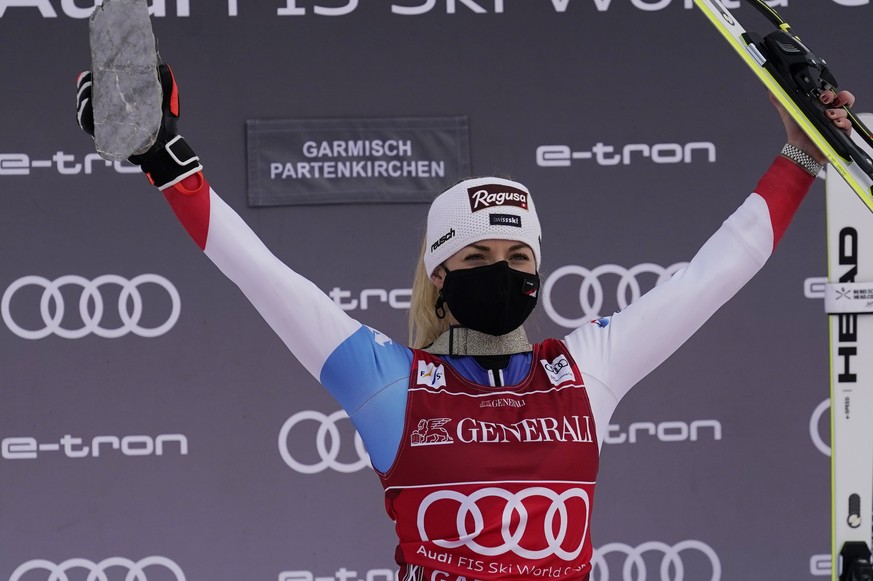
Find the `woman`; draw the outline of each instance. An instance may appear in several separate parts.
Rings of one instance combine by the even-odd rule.
[[[601,442],[616,404],[633,385],[666,359],[764,265],[825,159],[775,101],[787,132],[787,144],[749,197],[700,250],[687,267],[619,313],[587,323],[564,337],[530,345],[522,325],[536,303],[541,262],[541,230],[530,191],[518,182],[490,177],[463,180],[438,196],[429,209],[427,231],[414,284],[410,324],[412,349],[403,346],[351,318],[320,290],[278,260],[208,185],[197,157],[176,131],[178,95],[170,68],[161,66],[166,118],[156,144],[145,154],[131,158],[163,192],[178,217],[200,248],[240,288],[302,364],[330,391],[355,423],[384,486],[387,512],[395,522],[399,542],[396,553],[402,579],[587,579],[591,569],[590,519]],[[854,104],[850,92],[821,96],[835,125],[849,131],[851,125],[840,106]],[[81,127],[94,135],[88,73],[79,78],[78,116]]]

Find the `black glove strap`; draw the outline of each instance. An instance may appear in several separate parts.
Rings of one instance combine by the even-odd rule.
[[[144,159],[138,159],[131,158],[131,162],[138,163],[151,182],[162,190],[177,184],[185,178],[203,169],[198,157],[184,139],[180,136],[176,136],[162,147],[157,148]]]

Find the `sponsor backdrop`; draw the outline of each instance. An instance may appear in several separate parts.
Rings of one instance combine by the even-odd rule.
[[[150,4],[162,55],[174,67],[182,91],[182,131],[200,155],[212,185],[280,258],[315,282],[352,316],[404,342],[409,290],[429,199],[440,187],[468,174],[500,174],[530,186],[544,225],[544,291],[528,330],[533,339],[564,335],[571,327],[620,308],[680,267],[748,194],[784,142],[781,125],[763,90],[689,0],[280,0],[258,1],[155,0]],[[0,0],[0,61],[4,75],[0,147],[0,579],[31,581],[58,579],[377,581],[393,578],[393,531],[365,452],[340,408],[288,352],[250,305],[190,241],[161,197],[133,167],[101,161],[74,123],[75,74],[88,66],[87,23],[93,0]],[[821,300],[825,261],[823,182],[818,181],[766,268],[678,352],[632,391],[613,417],[603,452],[594,522],[595,579],[811,579],[829,571],[829,454],[827,326]],[[873,99],[869,0],[782,1],[773,3],[861,98]],[[769,25],[750,7],[726,1],[749,29],[769,33]]]

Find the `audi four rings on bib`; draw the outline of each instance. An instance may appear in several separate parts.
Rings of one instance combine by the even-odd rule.
[[[560,494],[546,487],[534,486],[514,493],[498,487],[485,487],[468,495],[452,490],[439,490],[428,495],[419,506],[417,520],[418,530],[423,542],[430,540],[427,531],[427,513],[430,506],[437,501],[450,500],[459,502],[456,520],[458,541],[434,540],[434,544],[451,549],[463,546],[482,556],[498,556],[510,552],[526,559],[542,559],[553,554],[566,561],[571,561],[579,556],[584,547],[587,536],[587,518],[583,519],[586,524],[577,546],[564,548],[565,536],[571,530],[567,500],[578,497],[584,504],[587,512],[591,511],[588,492],[580,488],[570,488]],[[522,547],[520,541],[524,538],[527,527],[533,525],[528,519],[528,513],[523,501],[531,497],[542,497],[552,502],[544,519],[542,532],[548,546],[538,549]],[[502,514],[501,534],[503,543],[495,547],[483,546],[475,541],[485,527],[485,517],[477,503],[482,499],[497,498],[507,502]],[[515,529],[511,530],[515,514],[518,518]],[[467,530],[472,518],[473,530]]]

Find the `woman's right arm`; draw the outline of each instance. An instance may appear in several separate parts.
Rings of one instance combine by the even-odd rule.
[[[170,66],[162,64],[157,68],[162,90],[162,118],[155,141],[145,153],[131,156],[129,160],[140,167],[154,186],[161,190],[178,218],[196,243],[224,274],[236,284],[300,362],[334,397],[349,415],[368,448],[373,463],[380,471],[388,468],[399,445],[405,413],[406,391],[411,363],[411,351],[378,332],[355,321],[312,283],[292,270],[273,255],[245,223],[209,186],[198,157],[177,131],[177,121],[180,115],[178,88]],[[77,78],[76,110],[79,126],[93,138],[95,133],[92,74],[87,70]],[[123,95],[109,95],[105,99],[120,99],[127,103]]]
[[[374,465],[384,472],[392,463],[398,447],[405,413],[406,393],[411,362],[411,352],[379,332],[351,318],[312,282],[295,272],[273,255],[240,217],[212,189],[200,171],[162,190],[173,211],[194,241],[227,277],[235,283],[303,366],[330,391],[350,416],[366,445]]]
[[[361,323],[351,318],[311,282],[291,269],[274,256],[241,218],[216,193],[209,185],[202,172],[198,172],[179,183],[163,190],[163,194],[187,232],[206,255],[228,278],[236,284],[294,355],[316,379],[320,379],[322,368],[329,355],[339,346],[362,327]]]

